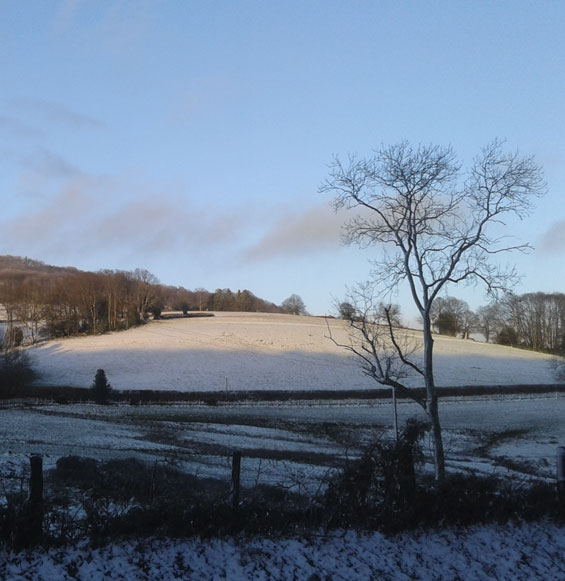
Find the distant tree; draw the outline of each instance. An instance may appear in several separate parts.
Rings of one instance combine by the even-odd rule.
[[[282,302],[281,306],[284,311],[289,314],[300,315],[306,315],[306,310],[305,305],[301,297],[297,294],[293,294]]]
[[[560,355],[565,353],[565,295],[561,293],[549,293],[536,292],[521,295],[507,294],[498,305],[499,310],[500,330],[497,335],[497,342],[503,341],[507,344],[511,344],[525,348]]]
[[[163,300],[173,311],[182,311],[184,315],[187,315],[189,311],[193,308],[194,296],[195,294],[182,287],[175,288],[165,287],[163,293]]]
[[[104,369],[98,369],[96,373],[94,381],[91,387],[91,392],[95,403],[100,404],[107,404],[112,390],[111,384],[108,381]]]
[[[339,305],[338,309],[340,317],[345,320],[352,320],[355,315],[355,310],[356,310],[354,305],[347,301],[342,301]]]
[[[93,273],[85,272],[77,274],[74,278],[73,290],[81,311],[83,324],[82,323],[82,331],[96,333],[107,329],[102,321],[107,319],[107,315],[108,307],[103,285],[104,281],[103,276]]]
[[[510,346],[517,346],[519,343],[518,335],[515,329],[509,326],[505,326],[496,334],[496,343],[501,345]]]
[[[197,300],[197,307],[199,311],[202,311],[204,307],[206,307],[210,293],[206,288],[199,287],[194,290]]]
[[[485,306],[482,306],[477,309],[477,330],[482,333],[486,342],[490,342],[499,327],[500,315],[500,308],[497,302],[493,302]]]
[[[17,311],[17,316],[20,322],[25,326],[30,343],[34,344],[38,341],[41,326],[43,319],[42,288],[47,284],[47,280],[39,280],[29,279],[22,287],[20,296],[20,300]]]
[[[137,315],[142,322],[147,318],[147,314],[157,297],[160,291],[158,278],[147,270],[145,269],[136,268],[130,275],[134,285],[134,294],[136,302]]]
[[[236,310],[244,312],[251,312],[256,310],[256,297],[251,292],[246,289],[242,291],[238,290],[236,297]]]
[[[443,335],[456,336],[460,333],[463,338],[469,338],[470,334],[477,326],[477,318],[466,302],[457,298],[456,297],[438,297],[433,304],[430,312],[433,326],[437,329],[438,333]]]
[[[230,288],[222,289],[217,288],[213,296],[211,298],[211,309],[217,311],[232,311],[236,310],[236,298]]]
[[[455,337],[460,329],[458,320],[456,314],[452,312],[446,311],[442,311],[437,317],[434,321],[434,325],[437,329],[439,334],[444,335]]]
[[[475,332],[478,328],[478,315],[470,309],[467,309],[463,314],[461,330],[462,338],[466,339],[470,338],[471,333]]]

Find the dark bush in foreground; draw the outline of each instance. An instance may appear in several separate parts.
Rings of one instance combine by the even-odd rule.
[[[479,476],[474,474],[451,474],[440,485],[429,475],[421,475],[418,480],[415,468],[422,454],[416,435],[420,433],[417,424],[405,430],[396,444],[379,442],[368,448],[359,460],[352,463],[330,483],[324,499],[322,514],[327,526],[379,530],[386,533],[393,533],[418,527],[465,526],[482,523],[502,523],[514,520],[534,520],[544,518],[552,518],[561,521],[565,520],[565,496],[558,496],[555,484],[543,482],[527,483],[492,477]]]
[[[265,535],[307,533],[321,529],[350,528],[361,530],[376,530],[389,534],[420,527],[467,526],[472,524],[544,519],[565,520],[565,501],[558,498],[553,483],[514,484],[509,481],[465,475],[452,475],[439,487],[430,475],[421,476],[416,469],[421,459],[419,440],[422,427],[415,423],[404,430],[397,444],[380,441],[368,448],[357,461],[351,463],[330,482],[325,493],[312,499],[282,488],[262,485],[242,490],[238,508],[233,510],[230,486],[226,481],[199,478],[184,473],[164,462],[145,464],[135,459],[113,460],[106,462],[73,456],[59,459],[55,469],[45,473],[45,499],[44,544],[61,544],[87,538],[97,545],[120,538],[166,537],[179,538],[194,536],[215,537],[240,533]],[[25,510],[26,494],[6,494],[7,504],[0,507],[0,536],[7,544],[15,541],[18,521]]]
[[[26,386],[35,379],[36,375],[32,367],[28,353],[18,348],[5,348],[0,345],[0,397],[17,395],[19,390]]]

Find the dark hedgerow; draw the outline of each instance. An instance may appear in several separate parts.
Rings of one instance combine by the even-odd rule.
[[[311,498],[282,487],[259,485],[241,489],[240,504],[234,509],[229,482],[186,474],[167,462],[144,463],[134,458],[103,461],[73,456],[58,459],[56,468],[45,473],[43,544],[62,544],[87,538],[97,545],[116,539],[154,537],[185,538],[194,536],[217,537],[242,533],[256,535],[309,533],[325,529],[377,530],[387,534],[423,527],[466,526],[483,523],[501,523],[518,520],[550,519],[561,523],[565,521],[565,497],[558,497],[554,483],[528,483],[462,474],[449,475],[441,486],[418,468],[422,459],[420,445],[421,425],[413,424],[404,429],[398,443],[380,441],[368,448],[357,461],[351,462],[329,482],[326,492]],[[7,544],[13,543],[26,503],[26,494],[6,494],[7,504],[0,506],[0,538]]]

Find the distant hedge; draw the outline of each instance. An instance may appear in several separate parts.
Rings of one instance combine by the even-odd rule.
[[[326,401],[369,400],[391,399],[391,390],[382,388],[357,390],[325,390],[321,389],[305,390],[253,390],[223,391],[190,391],[184,392],[169,390],[113,390],[111,400],[117,402],[128,402],[133,404],[154,403],[201,402],[213,405],[220,403],[247,401],[257,402],[290,401],[305,401],[322,400]],[[533,395],[565,392],[565,384],[520,385],[442,387],[437,388],[439,398],[474,396],[518,395]],[[89,389],[69,386],[43,386],[22,388],[4,396],[4,399],[46,400],[61,403],[83,402],[91,400],[92,396]],[[412,392],[421,397],[425,396],[425,388],[414,388]],[[399,399],[408,399],[399,395]]]

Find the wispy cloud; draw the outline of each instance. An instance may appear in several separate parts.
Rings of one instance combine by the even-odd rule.
[[[28,195],[29,202],[17,215],[0,219],[0,245],[11,253],[47,259],[54,257],[59,261],[80,263],[85,256],[109,256],[126,259],[133,256],[170,258],[175,255],[204,257],[218,250],[228,258],[241,243],[242,234],[251,219],[248,214],[210,205],[202,207],[185,195],[171,194],[138,185],[143,179],[91,176],[66,166],[64,160],[47,156],[44,160],[47,166],[43,178],[35,176],[34,189],[45,193],[33,199]],[[65,178],[56,185],[53,180],[54,174],[59,174]]]
[[[22,162],[24,169],[29,170],[46,179],[60,179],[76,177],[84,174],[80,169],[65,159],[45,148],[42,148],[33,154],[26,157]]]
[[[41,130],[27,123],[11,117],[4,116],[0,116],[0,132],[9,133],[11,137],[15,137],[29,139],[41,138],[44,134]]]
[[[48,121],[78,129],[95,130],[106,129],[106,124],[102,121],[93,117],[77,112],[59,103],[37,99],[25,98],[21,97],[11,101],[11,105],[16,109],[24,113],[37,115]]]
[[[546,232],[541,239],[540,249],[550,253],[563,253],[565,250],[565,220],[556,221]]]
[[[322,251],[335,251],[340,241],[341,229],[344,222],[343,214],[335,214],[328,204],[324,203],[304,210],[288,212],[279,219],[261,239],[261,240],[246,251],[245,258],[250,261],[267,259],[279,256],[289,256]]]

